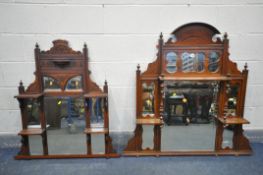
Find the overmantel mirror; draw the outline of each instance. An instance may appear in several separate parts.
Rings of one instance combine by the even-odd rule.
[[[162,33],[159,37],[157,60],[149,64],[146,72],[141,72],[139,66],[137,67],[136,80],[136,126],[133,138],[130,139],[124,153],[127,156],[140,156],[153,155],[157,156],[186,155],[248,155],[252,153],[251,148],[247,139],[243,134],[242,126],[249,123],[244,117],[244,106],[248,71],[246,64],[242,71],[239,71],[236,64],[229,59],[228,47],[229,41],[226,33],[222,36],[218,30],[210,25],[202,23],[192,23],[181,26],[172,33],[170,39],[164,43]]]
[[[86,44],[84,45],[83,52],[72,50],[69,46],[67,41],[63,40],[55,40],[51,49],[47,51],[41,51],[37,44],[35,48],[35,63],[36,67],[35,76],[35,81],[25,89],[22,82],[20,82],[19,93],[16,97],[20,104],[22,123],[22,129],[19,133],[22,138],[21,150],[15,158],[18,159],[47,158],[98,157],[118,157],[112,147],[109,131],[108,100],[108,86],[106,80],[103,89],[102,89],[91,80],[90,76],[90,72],[88,68],[88,50]]]

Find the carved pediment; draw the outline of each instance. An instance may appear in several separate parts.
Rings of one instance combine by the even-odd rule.
[[[220,33],[217,29],[210,25],[203,23],[190,23],[180,27],[171,33],[174,35],[176,39],[176,43],[185,44],[183,43],[188,44],[188,43],[193,44],[204,44],[223,43],[217,37],[215,42],[214,40],[213,42],[213,38],[216,34],[220,34]],[[173,39],[169,39],[167,43],[171,43],[171,40]]]
[[[49,50],[40,52],[42,53],[51,54],[81,54],[81,52],[79,51],[75,51],[71,48],[69,47],[68,42],[69,41],[63,40],[54,40],[53,43],[53,47]]]

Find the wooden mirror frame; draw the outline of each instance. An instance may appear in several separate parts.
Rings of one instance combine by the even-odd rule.
[[[88,52],[87,45],[84,44],[83,52],[75,51],[69,47],[67,40],[54,40],[52,49],[45,51],[41,51],[37,43],[35,49],[35,81],[25,89],[21,80],[18,90],[19,88],[19,95],[15,96],[18,99],[20,106],[22,122],[22,130],[18,133],[22,137],[21,142],[21,149],[15,159],[62,158],[81,158],[104,157],[120,157],[113,150],[111,142],[111,138],[109,135],[109,125],[108,102],[108,86],[106,80],[102,91],[99,86],[91,80],[88,61]],[[44,97],[58,97],[56,96],[65,97],[82,97],[85,101],[91,98],[96,97],[102,98],[104,101],[104,128],[97,130],[93,130],[90,125],[90,112],[86,104],[85,106],[85,111],[86,127],[83,132],[86,136],[87,154],[52,155],[48,153],[47,130],[47,125],[44,108]],[[28,125],[26,109],[27,101],[31,99],[35,99],[39,102],[40,110],[39,109],[40,117],[40,128],[28,128],[27,125]],[[105,139],[105,154],[93,154],[91,146],[91,134],[103,134]],[[38,135],[42,137],[43,155],[30,155],[29,138],[32,135]],[[43,81],[43,76],[48,76],[57,80],[60,90],[58,91],[45,91]],[[80,76],[82,77],[82,89],[66,91],[66,83],[73,77]]]
[[[203,23],[190,23],[180,27],[171,33],[172,37],[164,44],[162,33],[159,38],[157,58],[154,62],[149,64],[147,70],[141,73],[140,66],[138,65],[136,73],[136,126],[133,138],[130,139],[126,148],[123,154],[127,156],[165,156],[188,155],[250,155],[252,152],[248,139],[243,135],[242,125],[250,123],[244,118],[244,107],[248,72],[247,65],[245,65],[243,71],[239,71],[236,64],[229,59],[229,54],[228,50],[229,46],[229,41],[225,33],[222,38],[217,36],[221,34],[217,29],[210,25]],[[220,85],[218,103],[218,115],[216,118],[216,127],[215,146],[213,151],[161,151],[161,126],[163,125],[164,105],[164,81],[174,81],[172,80],[181,81],[219,81]],[[167,52],[172,51],[178,53],[185,51],[191,51],[193,50],[202,52],[215,51],[220,52],[219,68],[217,72],[211,72],[208,70],[209,62],[208,57],[205,55],[204,66],[204,71],[200,72],[182,72],[182,61],[180,57],[176,63],[177,72],[173,73],[166,72],[166,61],[165,56]],[[154,82],[156,91],[154,99],[155,99],[155,104],[154,117],[146,116],[142,116],[142,82]],[[226,97],[226,92],[227,84],[231,83],[237,81],[240,85],[240,92],[238,95],[238,99],[236,116],[226,116],[224,113],[224,109]],[[144,149],[142,147],[143,138],[142,140],[143,126],[146,125],[154,125],[153,136],[153,140],[154,144],[153,149],[148,148]],[[231,125],[233,126],[233,148],[223,148],[222,146],[224,126]]]

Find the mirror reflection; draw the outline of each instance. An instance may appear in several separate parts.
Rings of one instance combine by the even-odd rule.
[[[103,100],[104,99],[96,97],[98,98],[91,98],[88,100],[88,104],[90,112],[90,124],[91,128],[103,128],[104,126],[104,115]]]
[[[166,55],[166,59],[167,63],[166,65],[166,69],[168,73],[175,73],[177,70],[176,62],[177,58],[177,54],[174,52],[168,52]]]
[[[225,116],[235,116],[238,114],[236,113],[237,107],[237,103],[238,91],[239,87],[238,84],[232,85],[231,86],[228,82],[227,86],[227,90],[226,91],[227,95],[227,99],[225,105]]]
[[[223,132],[223,136],[222,147],[223,149],[228,148],[233,148],[233,130],[234,126],[230,125],[229,125],[225,127]]]
[[[142,125],[143,129],[142,140],[142,149],[153,149],[154,141],[153,142],[154,134],[154,129],[153,131],[154,126],[152,125]]]
[[[201,82],[179,81],[171,81],[169,82],[165,82],[165,113],[164,120],[166,124],[170,125],[184,123],[182,124],[197,123],[209,123],[212,117],[211,114],[214,110],[218,91],[218,82]]]
[[[103,134],[92,134],[91,136],[91,140],[92,154],[104,154],[105,152],[105,139]]]
[[[204,70],[204,66],[205,54],[201,52],[197,53],[193,53],[185,52],[181,54],[182,60],[182,71],[185,72],[202,72]]]
[[[27,118],[28,124],[28,128],[41,128],[40,125],[40,119],[39,108],[40,104],[36,101],[38,100],[33,99],[29,99],[27,102],[27,108],[26,106],[27,112]]]
[[[142,115],[145,116],[153,116],[154,114],[154,84],[153,82],[149,83],[144,82],[142,85],[142,100],[143,104]]]
[[[44,89],[47,90],[60,90],[60,88],[59,84],[57,80],[51,77],[45,76],[43,77],[43,81]]]
[[[219,60],[220,62],[219,57],[219,53],[214,51],[213,51],[209,53],[209,61],[208,70],[211,72],[217,72],[219,67]]]
[[[214,119],[217,114],[217,100],[219,87],[219,83],[216,81],[166,81],[164,91],[165,95],[164,104],[164,125],[162,129],[162,145],[161,147],[162,151],[173,151],[196,150],[214,150],[215,131],[216,129]]]
[[[40,135],[31,135],[30,134],[29,139],[30,155],[43,155],[43,152],[42,139]]]
[[[67,90],[73,90],[82,89],[82,78],[81,76],[77,76],[72,78],[67,82],[66,89]]]
[[[85,123],[84,106],[84,99],[80,98],[66,97],[45,97],[44,103],[45,107],[45,111],[47,123],[48,144],[49,150],[49,154],[86,154],[86,136],[84,132],[86,121]]]

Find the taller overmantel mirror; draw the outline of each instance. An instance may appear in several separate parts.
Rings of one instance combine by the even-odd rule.
[[[41,51],[38,45],[36,45],[35,52],[36,71],[35,72],[35,81],[25,89],[21,81],[19,88],[19,95],[15,97],[19,100],[22,118],[22,129],[19,133],[22,138],[21,150],[15,158],[19,159],[46,158],[98,157],[114,157],[118,156],[113,150],[109,134],[108,99],[108,86],[106,80],[102,90],[90,78],[90,72],[88,68],[88,52],[86,44],[84,45],[83,52],[73,50],[69,46],[67,40],[54,40],[52,49],[45,51]]]
[[[242,125],[250,123],[244,117],[244,106],[248,71],[246,65],[242,72],[237,69],[237,65],[229,59],[227,34],[222,35],[217,29],[210,25],[202,23],[191,23],[182,26],[172,32],[170,38],[164,43],[162,33],[159,37],[157,60],[149,64],[147,70],[143,72],[137,66],[136,79],[136,126],[133,137],[129,142],[123,154],[130,156],[151,155],[161,156],[166,155],[246,155],[252,153],[249,142],[243,134]]]

